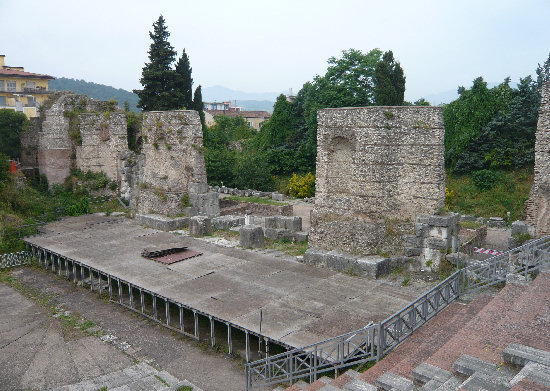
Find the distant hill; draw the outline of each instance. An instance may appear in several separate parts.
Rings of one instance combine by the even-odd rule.
[[[121,108],[123,108],[124,102],[127,101],[131,111],[137,112],[141,110],[137,108],[138,98],[137,94],[121,89],[117,89],[113,87],[82,80],[61,77],[50,81],[49,86],[50,90],[62,91],[66,90],[71,91],[77,94],[82,94],[94,99],[101,100],[108,100],[112,99],[116,100]]]
[[[61,77],[49,81],[49,89],[59,91],[67,90],[79,94],[84,94],[91,98],[101,100],[108,100],[112,99],[116,100],[122,109],[125,101],[129,102],[130,110],[137,112],[141,111],[137,107],[138,99],[138,95],[123,89],[117,89],[113,87],[83,80]],[[203,100],[208,102],[215,101],[226,101],[231,100],[234,106],[236,101],[236,105],[246,110],[264,110],[272,113],[274,102],[278,94],[276,93],[249,93],[233,90],[220,86],[213,87],[207,87],[203,89]]]

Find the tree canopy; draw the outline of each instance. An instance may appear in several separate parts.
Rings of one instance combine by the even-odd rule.
[[[21,157],[21,145],[20,134],[30,126],[30,122],[24,113],[19,112],[9,109],[0,109],[0,154],[4,154],[10,158],[15,159]]]
[[[382,60],[376,64],[374,82],[375,86],[374,91],[375,101],[376,105],[383,106],[396,106],[403,105],[404,101],[405,85],[405,78],[403,70],[398,62],[394,60],[393,53],[391,50],[384,53]]]

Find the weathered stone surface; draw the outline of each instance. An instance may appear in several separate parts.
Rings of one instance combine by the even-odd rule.
[[[296,242],[303,242],[308,241],[308,232],[300,231],[298,232],[294,232],[293,237]]]
[[[362,274],[372,278],[377,278],[385,274],[391,273],[391,259],[378,256],[367,256],[357,260],[359,267],[362,271]]]
[[[550,234],[550,143],[547,141],[550,136],[550,82],[545,82],[542,87],[541,100],[536,134],[535,151],[535,173],[534,182],[531,189],[529,199],[526,203],[526,221],[532,228],[537,236]]]
[[[274,201],[284,201],[284,195],[276,192],[273,192],[271,196]]]
[[[244,225],[245,223],[245,218],[242,216],[225,215],[227,216],[222,216],[216,217],[212,219],[212,224],[214,228],[219,229],[228,230],[228,229]]]
[[[194,236],[202,236],[210,234],[212,231],[212,224],[211,219],[205,216],[194,216],[189,219],[189,226],[190,234]]]
[[[516,365],[521,366],[525,366],[528,362],[532,362],[550,366],[550,352],[534,348],[525,345],[514,343],[512,343],[503,351],[502,356],[504,361]]]
[[[245,248],[264,248],[264,235],[263,230],[261,226],[253,225],[246,225],[241,227],[239,231],[240,235],[240,245]]]
[[[144,167],[138,190],[139,194],[137,204],[138,213],[146,213],[151,212],[173,215],[181,213],[186,204],[186,199],[202,214],[213,216],[219,215],[218,193],[207,193],[206,172],[202,147],[203,143],[200,119],[196,111],[171,111],[167,112],[144,112],[142,130],[142,153],[144,157]]]
[[[387,251],[403,247],[401,235],[410,233],[415,229],[411,222],[417,214],[434,213],[444,204],[444,187],[445,175],[443,163],[443,128],[442,109],[433,107],[418,108],[404,107],[370,107],[366,108],[327,109],[318,111],[318,146],[315,208],[312,214],[312,226],[309,239],[311,244],[329,250],[335,248],[353,254],[371,254],[379,250]]]
[[[422,363],[413,370],[412,374],[415,381],[423,384],[428,382],[433,379],[441,383],[445,382],[452,377],[451,372],[445,370],[435,366],[426,363]]]
[[[135,222],[141,225],[164,231],[170,231],[180,229],[189,226],[189,218],[187,217],[170,218],[168,217],[156,214],[135,214]]]
[[[119,164],[121,156],[125,154],[128,150],[127,139],[127,133],[126,114],[122,112],[84,113],[79,116],[80,122],[80,131],[82,139],[82,145],[76,145],[76,166],[85,171],[101,172],[105,173],[108,178],[114,181],[118,181],[120,170]]]
[[[527,224],[525,222],[521,221],[516,221],[512,223],[511,228],[511,234],[514,235],[519,235],[528,234],[529,232],[529,228]]]

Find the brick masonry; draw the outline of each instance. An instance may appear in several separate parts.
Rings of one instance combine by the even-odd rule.
[[[435,214],[444,204],[445,177],[442,109],[437,107],[368,107],[362,108],[327,109],[318,111],[318,138],[316,195],[309,245],[327,250],[337,249],[352,254],[371,254],[382,251],[399,252],[404,247],[403,234],[414,234],[414,224],[416,216],[422,214]]]
[[[550,81],[543,84],[536,135],[535,154],[534,182],[532,186],[529,199],[526,203],[526,221],[532,228],[536,236],[546,235],[550,234]]]

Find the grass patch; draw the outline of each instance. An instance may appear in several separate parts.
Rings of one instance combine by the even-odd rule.
[[[104,386],[100,388],[95,391],[107,391],[107,386]]]
[[[93,203],[90,205],[92,213],[103,212],[109,215],[114,212],[128,212],[128,209],[124,207],[120,204],[116,198],[112,198],[104,202],[98,203]]]
[[[287,239],[279,240],[273,240],[266,238],[265,241],[265,247],[271,249],[279,251],[289,255],[296,256],[302,255],[306,252],[308,243],[307,241],[302,242],[292,241]]]
[[[468,229],[472,229],[474,230],[480,228],[483,224],[479,222],[475,221],[460,221],[459,223],[459,227],[461,228]]]
[[[260,204],[279,205],[285,205],[285,203],[276,201],[270,199],[259,197],[248,197],[234,196],[227,197],[227,200],[228,199],[240,202],[256,203]]]
[[[215,236],[223,238],[227,240],[231,240],[238,239],[240,235],[239,232],[227,229],[218,229],[213,231],[213,236]]]
[[[533,174],[532,170],[523,169],[510,172],[502,171],[498,172],[498,181],[492,184],[491,188],[484,190],[480,189],[475,183],[472,175],[455,176],[447,174],[447,179],[446,184],[448,191],[448,195],[446,198],[446,205],[448,210],[465,214],[487,217],[497,216],[507,218],[507,212],[510,212],[510,221],[523,220],[525,212],[525,202],[528,198],[531,186],[533,182]]]
[[[162,383],[167,387],[170,387],[169,383],[164,380],[163,378],[158,375],[154,375],[156,379],[160,381]]]
[[[193,389],[193,387],[189,386],[181,386],[177,388],[176,391],[192,391]]]

